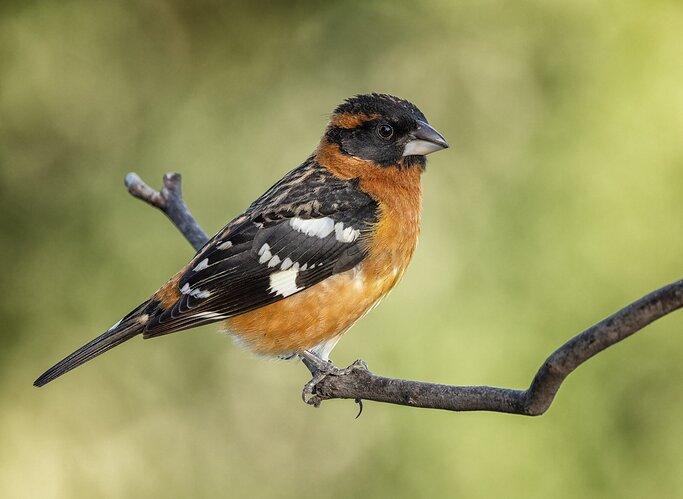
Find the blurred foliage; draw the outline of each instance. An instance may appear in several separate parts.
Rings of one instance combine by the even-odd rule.
[[[572,335],[654,288],[681,277],[683,186],[683,6],[680,1],[382,1],[247,3],[204,1],[91,2],[3,1],[0,13],[0,223],[3,291],[0,361],[0,497],[152,497],[619,497],[683,497],[682,317],[674,314],[593,360],[570,377],[547,415],[534,419],[485,413],[453,414],[368,403],[360,420],[351,402],[331,402],[316,411],[299,402],[299,389],[309,377],[299,364],[260,361],[234,347],[212,327],[147,342],[132,341],[41,390],[30,383],[45,368],[110,325],[152,291],[191,257],[191,248],[159,213],[128,197],[121,181],[131,169],[155,186],[169,169],[184,173],[186,201],[207,230],[214,231],[314,149],[329,112],[346,96],[369,91],[389,92],[415,101],[453,147],[431,157],[425,177],[424,230],[414,262],[399,288],[342,341],[332,357],[343,366],[360,356],[382,374],[453,383],[525,387],[544,357]]]

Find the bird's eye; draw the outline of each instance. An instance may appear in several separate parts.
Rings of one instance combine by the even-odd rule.
[[[377,130],[377,134],[383,139],[388,139],[392,137],[394,132],[393,128],[389,125],[385,123],[383,123],[378,125]]]

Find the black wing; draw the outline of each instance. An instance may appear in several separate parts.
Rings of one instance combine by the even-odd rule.
[[[301,291],[335,274],[351,269],[365,258],[368,238],[378,220],[378,205],[372,198],[360,190],[356,180],[343,180],[334,176],[310,157],[303,165],[289,173],[249,207],[244,214],[231,222],[217,234],[197,253],[179,282],[180,298],[169,310],[158,309],[145,328],[144,337],[152,337],[228,318],[269,304]]]

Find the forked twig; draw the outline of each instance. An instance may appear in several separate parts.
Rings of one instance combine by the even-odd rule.
[[[181,175],[177,173],[167,173],[163,178],[163,187],[159,192],[149,186],[136,174],[132,172],[126,175],[124,182],[130,194],[162,211],[178,229],[193,247],[197,251],[210,239],[191,214],[184,201],[182,195]]]

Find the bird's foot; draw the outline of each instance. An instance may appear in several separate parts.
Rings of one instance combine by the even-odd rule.
[[[324,379],[329,376],[342,376],[347,375],[358,369],[368,370],[367,364],[362,360],[357,360],[349,366],[345,368],[338,368],[330,361],[321,359],[316,355],[309,351],[299,352],[299,356],[313,376],[311,380],[305,384],[302,393],[302,398],[304,402],[315,407],[319,407],[324,398],[319,395],[316,391],[316,386]],[[356,400],[360,407],[357,418],[362,411],[362,400]]]

